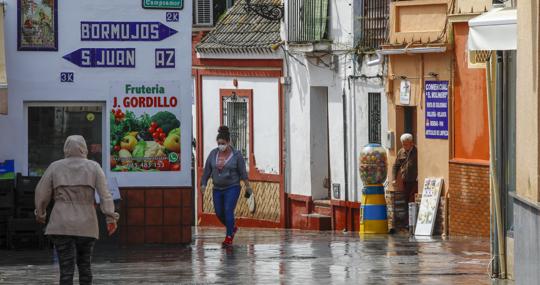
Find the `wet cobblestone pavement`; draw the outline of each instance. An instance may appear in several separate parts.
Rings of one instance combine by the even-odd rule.
[[[361,237],[353,233],[311,232],[304,231],[240,229],[232,249],[222,249],[220,243],[223,237],[223,229],[200,228],[195,230],[194,243],[186,246],[143,246],[119,248],[98,243],[93,262],[94,284],[380,284],[493,284],[488,275],[489,253],[489,239],[453,238],[444,241],[439,238],[416,240],[403,235],[387,236],[369,236]],[[0,251],[0,284],[53,284],[57,282],[58,268],[53,263],[52,250],[35,251]],[[494,284],[511,284],[504,282],[495,282]]]

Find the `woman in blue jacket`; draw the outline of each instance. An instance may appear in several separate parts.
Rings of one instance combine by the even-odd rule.
[[[235,224],[235,218],[234,213],[241,190],[240,181],[243,181],[246,187],[245,197],[249,198],[253,192],[248,180],[248,176],[245,161],[241,152],[233,148],[230,144],[230,134],[228,126],[221,126],[218,131],[217,140],[218,147],[211,151],[206,161],[203,175],[201,181],[201,192],[205,191],[209,179],[212,178],[213,182],[213,202],[216,214],[220,221],[226,228],[226,236],[223,245],[227,247],[232,245],[233,240],[238,228]]]

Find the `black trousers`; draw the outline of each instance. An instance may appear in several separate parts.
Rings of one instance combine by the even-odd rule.
[[[75,268],[75,264],[77,264],[79,275],[79,284],[92,284],[91,260],[96,239],[89,237],[51,235],[49,237],[53,243],[57,252],[60,269],[60,285],[69,285],[73,284],[73,280]]]

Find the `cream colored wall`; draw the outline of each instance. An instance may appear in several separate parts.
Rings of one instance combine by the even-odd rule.
[[[492,5],[492,0],[457,0],[455,5],[454,14],[462,14],[477,13],[481,13],[490,9]]]
[[[446,80],[451,82],[451,60],[452,56],[449,52],[443,54],[405,55],[391,56],[391,72],[398,76],[407,76],[411,81],[411,105],[416,105],[416,136],[415,140],[418,148],[418,172],[419,190],[420,192],[424,179],[428,177],[443,177],[445,182],[445,190],[447,189],[449,174],[449,166],[450,140],[445,140],[425,139],[425,113],[423,85],[424,80]],[[395,160],[396,150],[400,149],[401,144],[399,138],[403,131],[400,126],[403,124],[400,119],[399,112],[396,112],[396,106],[399,102],[399,80],[395,80],[390,90],[392,101],[389,102],[388,114],[389,118],[389,129],[395,132],[395,143],[396,149],[389,152],[389,173],[391,173],[391,166]],[[432,72],[439,74],[438,79],[426,77],[431,71]]]
[[[445,24],[449,0],[414,0],[412,1],[406,1],[392,2],[390,8],[390,44],[425,43],[440,40],[441,36],[444,39],[447,35],[442,34]]]
[[[450,138],[446,140],[425,139],[425,117],[424,94],[422,94],[421,104],[417,111],[417,133],[419,167],[419,175],[418,179],[422,184],[426,177],[444,177],[445,189],[448,189],[449,175],[449,154]],[[447,80],[451,85],[451,72],[452,56],[450,52],[443,54],[425,54],[423,59],[424,65],[424,75],[434,72],[438,74],[438,78],[426,78],[426,80]],[[449,103],[451,102],[451,90],[450,88]],[[450,115],[448,118],[450,123]],[[451,110],[449,109],[449,115]]]
[[[532,0],[530,1],[520,1],[517,10],[518,25],[517,60],[517,68],[518,72],[517,81],[517,100],[516,121],[517,127],[516,138],[517,142],[516,151],[516,168],[517,192],[520,196],[525,197],[535,202],[539,201],[538,183],[539,169],[538,165],[539,161],[539,142],[538,137],[539,133],[538,86],[539,82],[538,69],[538,11],[539,5],[538,0]],[[532,11],[536,11],[534,17]]]

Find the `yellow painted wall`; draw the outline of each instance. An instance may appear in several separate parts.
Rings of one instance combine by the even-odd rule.
[[[445,80],[449,81],[451,87],[451,73],[452,57],[451,53],[442,53],[437,54],[411,55],[396,55],[390,57],[390,74],[397,76],[407,76],[411,82],[411,105],[416,105],[416,135],[415,139],[418,149],[418,170],[419,192],[426,177],[443,177],[445,182],[445,191],[447,188],[449,173],[449,168],[450,140],[437,140],[425,138],[425,101],[423,89],[423,80]],[[390,88],[390,98],[388,111],[389,125],[389,129],[395,132],[395,148],[389,152],[389,173],[391,173],[391,167],[395,159],[397,151],[401,146],[400,137],[403,132],[402,125],[399,114],[400,112],[396,110],[396,105],[399,105],[399,85],[400,79],[394,81]],[[438,79],[426,77],[430,72],[439,74]]]
[[[538,181],[539,171],[539,139],[538,141],[539,129],[538,121],[539,117],[539,108],[538,91],[539,85],[538,58],[538,38],[538,13],[539,5],[538,0],[532,0],[528,1],[519,1],[517,10],[518,14],[517,71],[517,98],[516,123],[517,127],[516,138],[517,142],[516,151],[516,168],[517,192],[519,195],[527,198],[534,202],[539,201]]]

